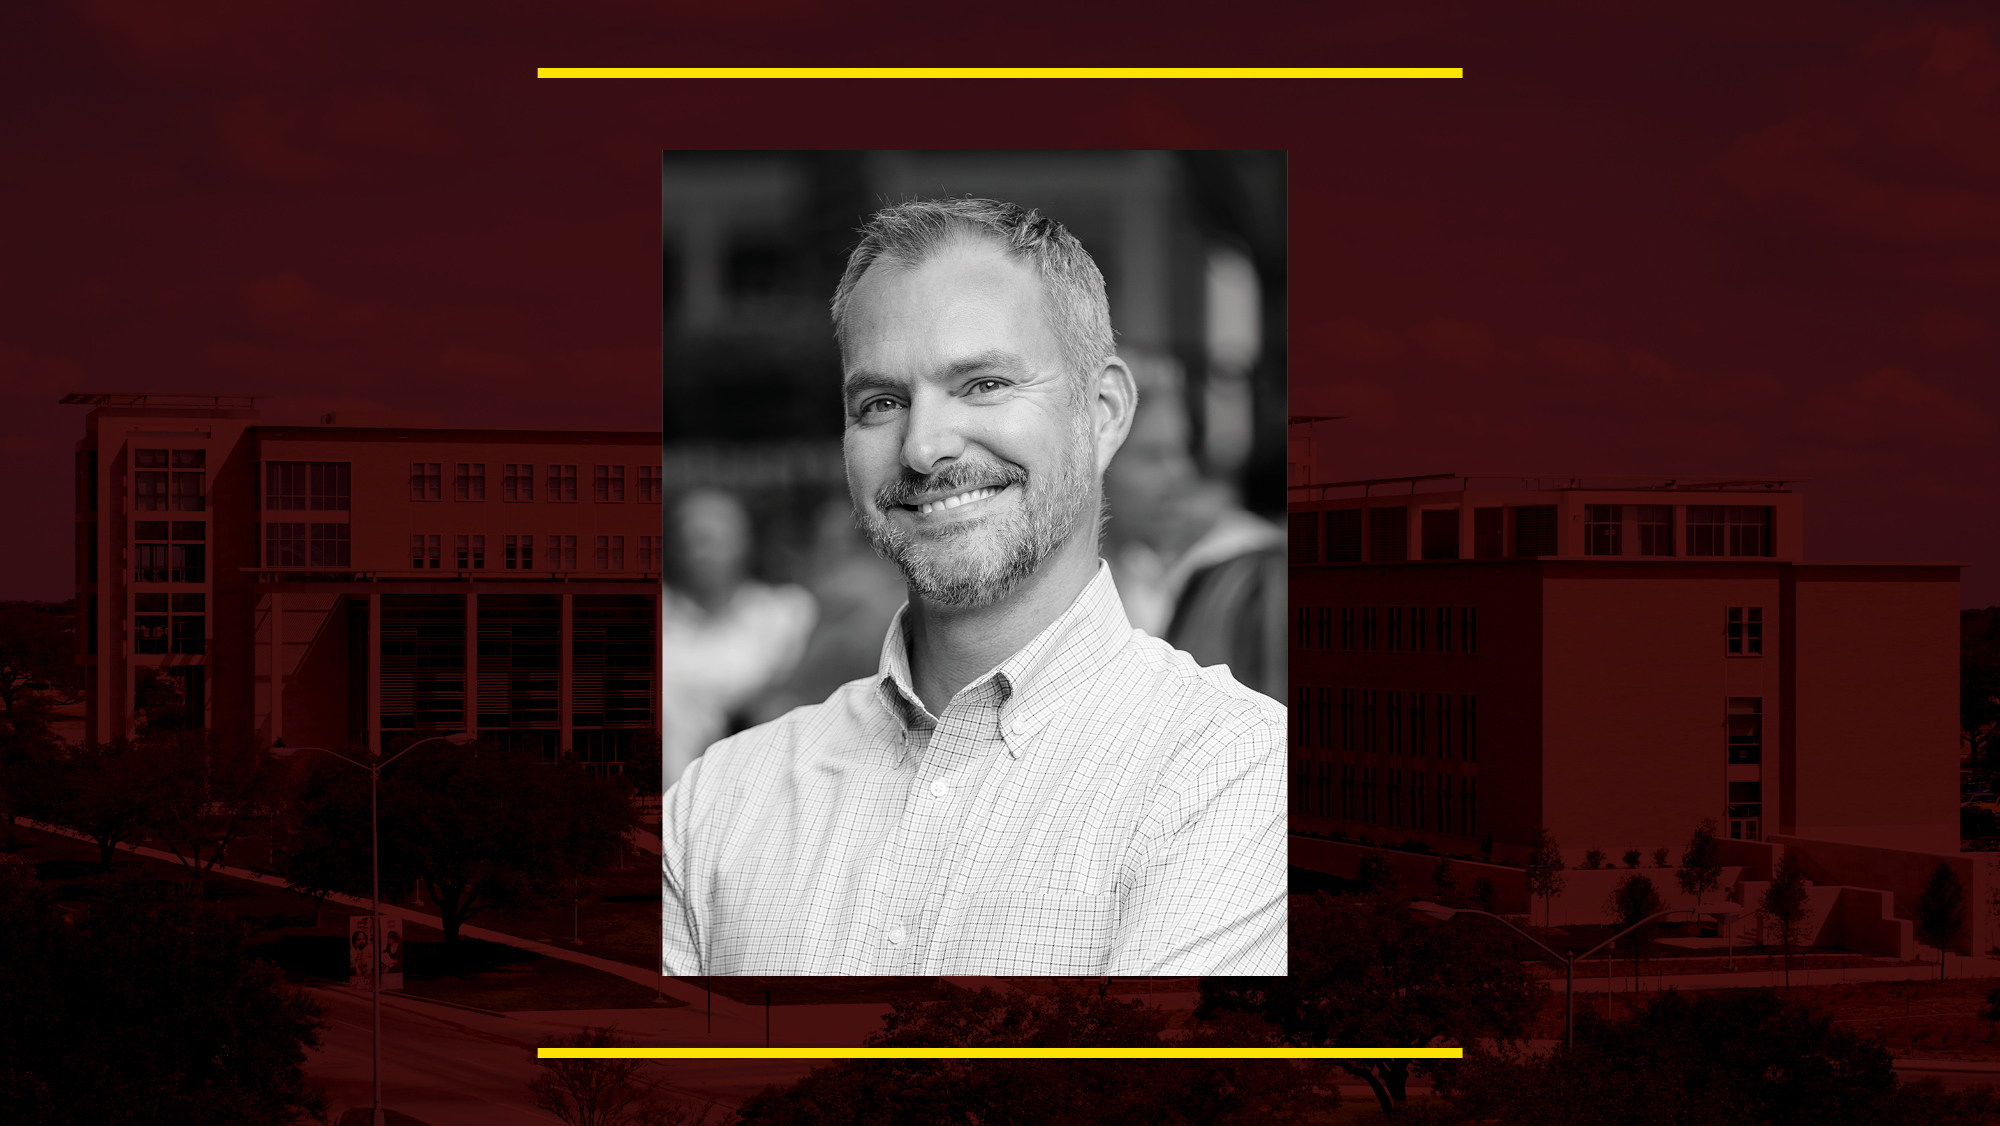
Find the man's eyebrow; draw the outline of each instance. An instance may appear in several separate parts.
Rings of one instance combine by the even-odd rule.
[[[877,373],[862,371],[847,376],[843,383],[843,395],[850,398],[858,393],[876,391],[897,391],[905,389],[903,382]]]

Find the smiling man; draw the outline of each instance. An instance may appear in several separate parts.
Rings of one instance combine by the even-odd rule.
[[[842,686],[826,701],[716,743],[665,795],[663,969],[668,975],[1283,975],[1286,971],[1284,709],[1130,626],[1099,550],[1103,472],[1127,434],[1137,401],[1133,378],[1115,352],[1103,280],[1091,258],[1058,222],[1007,203],[958,199],[904,203],[878,212],[864,229],[832,302],[842,357],[846,472],[858,521],[877,549],[907,576],[910,600],[889,628],[877,674]]]

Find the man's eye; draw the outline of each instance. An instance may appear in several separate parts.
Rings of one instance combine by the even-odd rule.
[[[895,399],[888,397],[878,397],[865,401],[859,408],[858,413],[864,415],[880,413],[895,409],[900,405]]]
[[[1004,389],[1007,385],[1004,381],[996,379],[980,379],[969,385],[968,390],[973,393],[982,394]]]

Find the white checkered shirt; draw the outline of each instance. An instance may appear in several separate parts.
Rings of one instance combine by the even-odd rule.
[[[1286,973],[1286,726],[1283,706],[1129,626],[1107,566],[1099,572],[1068,610],[1028,644],[932,715],[912,692],[900,613],[887,632],[879,674],[841,686],[828,700],[716,743],[665,795],[663,965],[667,975],[1282,975]]]

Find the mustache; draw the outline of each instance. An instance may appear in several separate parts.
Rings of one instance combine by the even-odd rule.
[[[978,488],[1011,486],[1025,483],[1029,475],[1021,467],[992,462],[968,463],[956,462],[937,472],[926,475],[904,468],[900,476],[877,491],[875,501],[881,509],[914,504],[914,498],[928,494],[956,493]]]

